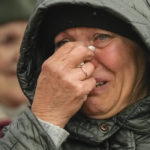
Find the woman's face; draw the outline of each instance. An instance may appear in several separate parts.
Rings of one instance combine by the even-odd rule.
[[[66,43],[70,41],[74,42],[81,41],[78,43],[87,46],[92,45],[96,47],[95,52],[95,58],[91,61],[95,67],[95,72],[94,70],[93,76],[98,84],[88,96],[87,100],[82,107],[82,111],[88,116],[94,118],[108,118],[116,114],[120,111],[127,106],[132,103],[133,97],[140,98],[144,95],[144,91],[139,95],[135,93],[138,93],[139,84],[138,84],[141,80],[143,76],[145,68],[145,62],[144,55],[139,46],[134,42],[124,37],[111,32],[110,32],[96,28],[90,28],[80,27],[68,29],[58,34],[55,39],[55,45],[59,47]]]

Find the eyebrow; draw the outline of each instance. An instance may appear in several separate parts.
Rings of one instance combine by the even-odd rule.
[[[57,35],[56,35],[54,39],[55,39],[54,42],[56,42],[56,38],[58,37],[62,37],[65,33],[67,36],[72,36],[70,35],[65,31],[62,31],[60,36],[59,34]]]

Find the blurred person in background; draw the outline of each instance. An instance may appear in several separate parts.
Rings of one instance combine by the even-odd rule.
[[[28,104],[28,100],[27,99],[22,92],[19,83],[17,79],[16,71],[19,52],[20,46],[25,28],[27,23],[28,18],[32,10],[36,0],[1,0],[0,3],[0,132],[4,125],[6,125],[14,118],[20,113],[24,105]]]

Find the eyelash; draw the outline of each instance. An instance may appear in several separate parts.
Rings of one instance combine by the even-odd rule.
[[[93,36],[95,41],[96,40],[98,39],[103,41],[104,40],[108,38],[113,37],[111,35],[102,33],[97,33]],[[103,39],[100,39],[101,38]]]
[[[64,39],[60,41],[55,44],[55,47],[56,49],[60,47],[66,43],[71,41],[68,39]]]

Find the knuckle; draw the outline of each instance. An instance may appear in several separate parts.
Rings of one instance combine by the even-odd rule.
[[[80,45],[77,47],[78,51],[80,51],[82,53],[86,53],[87,51],[88,50],[84,47],[86,46]]]
[[[77,84],[76,86],[76,89],[77,95],[82,95],[83,94],[83,90],[84,88],[83,84],[79,83],[81,84]]]
[[[44,72],[48,72],[55,76],[55,77],[59,77],[64,75],[63,71],[64,73],[62,66],[60,65],[55,64],[47,60],[42,64],[41,71]]]
[[[72,49],[74,47],[74,43],[72,42],[68,42],[66,43],[61,47],[64,49]]]
[[[54,68],[52,71],[53,75],[55,78],[60,80],[61,81],[66,82],[67,81],[67,77],[62,67],[57,67],[59,68]]]
[[[42,68],[42,72],[43,71],[49,70],[50,67],[51,69],[51,67],[47,60],[42,64],[41,70]]]
[[[62,71],[61,76],[62,82],[66,84],[65,85],[68,87],[66,88],[73,87],[73,84],[68,76],[63,72]]]

